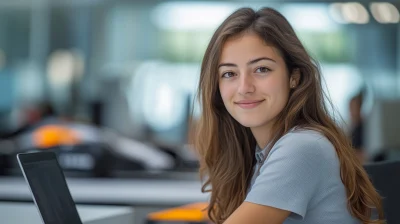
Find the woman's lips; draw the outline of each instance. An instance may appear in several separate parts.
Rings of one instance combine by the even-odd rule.
[[[264,100],[242,100],[234,103],[236,104],[240,107],[244,109],[251,109],[256,107],[261,104]]]

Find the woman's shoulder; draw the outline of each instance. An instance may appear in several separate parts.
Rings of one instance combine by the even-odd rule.
[[[295,155],[310,156],[316,156],[317,159],[322,157],[329,158],[336,157],[336,151],[332,143],[319,131],[302,128],[294,128],[278,140],[272,149],[271,153],[274,151],[290,155],[291,156]],[[279,150],[283,148],[285,150]]]
[[[314,143],[321,140],[327,140],[326,138],[320,131],[309,129],[297,127],[293,128],[282,137],[279,141],[285,141],[283,142],[292,141],[298,141],[310,143]]]

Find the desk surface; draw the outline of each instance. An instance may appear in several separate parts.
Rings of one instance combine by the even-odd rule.
[[[106,219],[110,223],[109,221],[116,220],[124,221],[118,224],[132,224],[134,219],[134,212],[133,208],[125,206],[110,206],[78,205],[77,209],[83,223],[88,224],[100,224],[105,223]],[[36,224],[43,224],[36,206],[32,203],[1,202],[0,203],[0,216],[3,222],[7,224],[19,224],[23,223]]]
[[[190,203],[207,201],[208,195],[201,193],[201,183],[197,181],[157,180],[111,179],[89,179],[67,178],[67,182],[72,196],[77,204],[109,204],[122,205],[145,206],[177,206]],[[0,177],[0,200],[15,201],[32,201],[31,193],[27,184],[22,177]]]

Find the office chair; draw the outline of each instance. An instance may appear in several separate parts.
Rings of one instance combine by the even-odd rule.
[[[382,162],[374,163],[363,165],[368,174],[374,186],[383,198],[383,205],[387,224],[396,224],[400,223],[400,161],[386,161]]]

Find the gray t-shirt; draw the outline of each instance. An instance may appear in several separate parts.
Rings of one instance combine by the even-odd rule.
[[[264,153],[260,156],[267,156],[266,160],[261,166],[260,172],[257,172],[259,162],[254,168],[255,170],[251,185],[245,201],[291,211],[291,215],[285,220],[284,224],[296,224],[300,223],[311,224],[359,224],[361,222],[351,216],[347,208],[347,200],[345,188],[340,177],[340,164],[334,147],[328,139],[318,132],[309,130],[294,129],[281,138],[274,146],[268,154],[262,151],[257,153]]]

